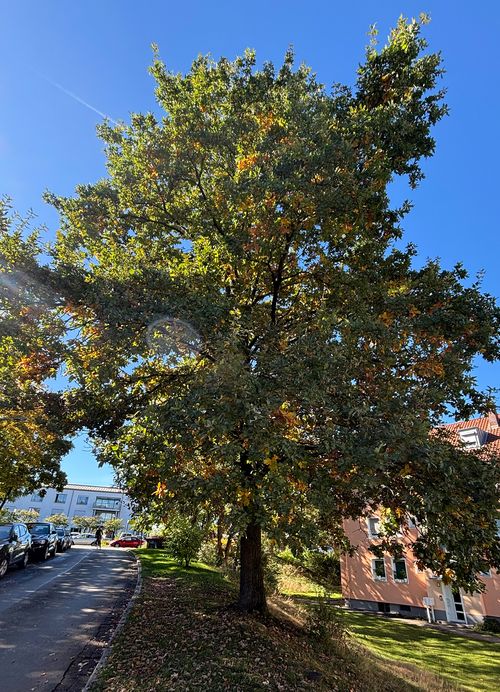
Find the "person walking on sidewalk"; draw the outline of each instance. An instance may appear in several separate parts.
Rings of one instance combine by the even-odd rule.
[[[96,543],[98,549],[101,549],[101,545],[102,541],[103,531],[102,527],[99,526],[96,531],[95,535]]]

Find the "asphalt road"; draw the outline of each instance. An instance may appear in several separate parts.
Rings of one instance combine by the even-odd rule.
[[[102,549],[74,546],[70,550],[46,562],[30,564],[23,572],[12,568],[0,582],[0,692],[64,691],[69,690],[77,692],[83,688],[135,586],[137,574],[135,560],[126,551],[117,549]]]

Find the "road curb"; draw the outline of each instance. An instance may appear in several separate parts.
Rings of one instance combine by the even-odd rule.
[[[134,591],[119,621],[106,646],[100,658],[86,684],[82,690],[82,692],[89,692],[91,688],[105,664],[111,652],[111,648],[114,641],[123,628],[133,605],[139,596],[142,586],[142,567],[141,562],[135,554],[129,551],[128,551],[136,560],[138,572],[137,581]]]

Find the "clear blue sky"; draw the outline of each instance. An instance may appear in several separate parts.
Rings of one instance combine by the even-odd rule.
[[[185,2],[114,0],[55,0],[3,2],[0,6],[0,194],[9,194],[20,212],[33,208],[52,235],[58,224],[55,212],[41,201],[41,194],[47,188],[59,194],[71,194],[76,183],[93,182],[104,173],[102,147],[94,133],[101,116],[53,84],[57,83],[102,113],[116,119],[127,119],[131,111],[155,110],[152,80],[148,73],[152,42],[159,44],[161,56],[172,70],[185,71],[199,52],[232,58],[248,47],[256,48],[259,60],[280,62],[287,47],[293,43],[298,60],[308,63],[327,86],[335,82],[352,83],[358,63],[362,61],[370,24],[377,23],[382,41],[399,15],[416,16],[423,10],[433,18],[425,33],[433,50],[442,50],[447,73],[444,80],[452,113],[436,128],[437,148],[435,157],[425,165],[427,177],[411,198],[416,206],[406,221],[407,239],[416,242],[423,257],[439,256],[447,267],[461,260],[472,273],[485,269],[484,290],[500,297],[498,215],[500,79],[498,40],[500,33],[500,3],[493,0],[479,2],[423,0],[419,2],[358,0],[354,2],[335,2],[331,0],[254,0],[244,3],[226,0]],[[98,469],[83,438],[63,464],[71,482],[111,483],[111,469]],[[481,386],[500,386],[500,366],[478,364],[477,375]]]

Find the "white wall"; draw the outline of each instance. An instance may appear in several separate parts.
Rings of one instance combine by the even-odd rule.
[[[75,515],[86,516],[93,516],[96,511],[107,511],[107,508],[100,508],[95,506],[97,498],[111,500],[113,508],[116,504],[118,511],[109,512],[114,516],[121,519],[123,523],[123,528],[126,528],[132,516],[129,498],[123,493],[119,491],[93,489],[89,490],[76,487],[69,487],[64,489],[63,493],[58,493],[52,488],[47,489],[46,495],[39,501],[34,500],[31,495],[18,497],[13,501],[7,503],[5,509],[37,509],[41,520],[55,513],[64,513],[71,520]],[[61,494],[66,496],[64,502],[56,502],[57,495],[61,500]],[[87,503],[83,504],[77,501],[83,498],[87,498]]]

